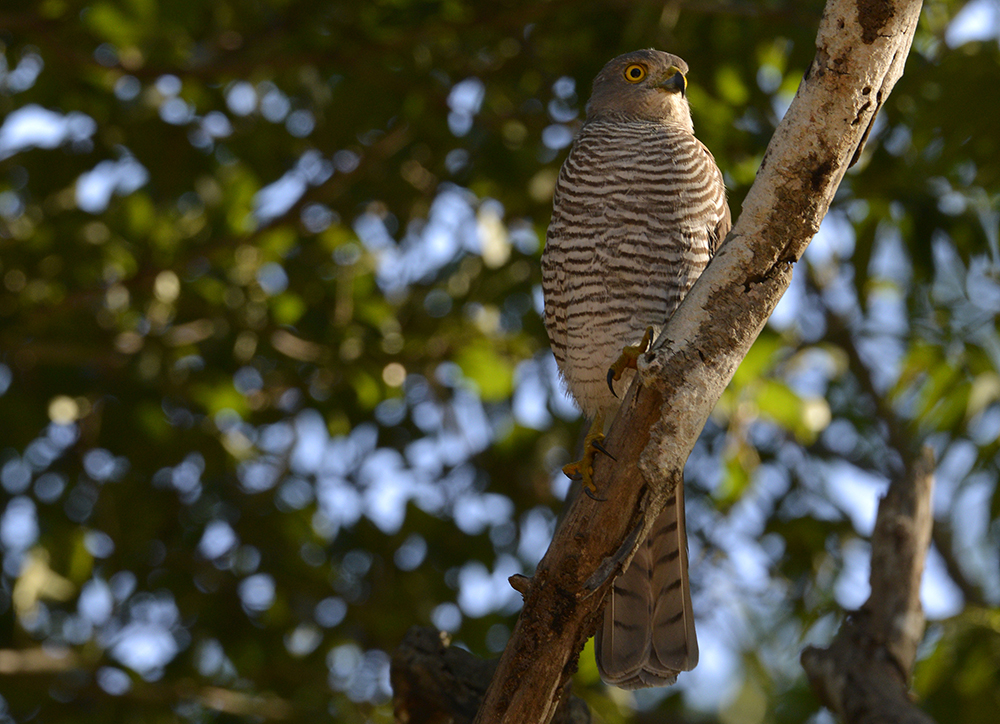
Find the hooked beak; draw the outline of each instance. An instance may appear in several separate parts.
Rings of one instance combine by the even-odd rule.
[[[670,92],[679,92],[683,96],[685,95],[687,82],[683,73],[673,65],[668,71],[668,76],[658,84],[658,87]]]

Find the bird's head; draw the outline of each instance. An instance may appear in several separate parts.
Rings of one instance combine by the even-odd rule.
[[[594,80],[592,94],[587,106],[587,118],[614,117],[674,123],[691,130],[693,129],[686,93],[688,64],[678,56],[652,49],[645,49],[621,55],[608,62]]]

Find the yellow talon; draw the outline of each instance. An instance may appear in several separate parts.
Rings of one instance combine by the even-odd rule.
[[[593,481],[593,465],[595,454],[601,452],[615,459],[601,444],[604,438],[603,427],[603,414],[598,413],[595,417],[587,434],[584,439],[582,459],[565,465],[562,469],[565,475],[573,480],[581,479],[583,491],[594,500],[603,501],[607,499],[598,496],[596,487]]]
[[[625,346],[621,355],[608,370],[607,379],[609,388],[614,396],[617,397],[614,387],[614,382],[620,380],[626,369],[637,369],[637,360],[639,356],[648,350],[652,340],[653,332],[653,326],[648,326],[639,344],[632,346]]]

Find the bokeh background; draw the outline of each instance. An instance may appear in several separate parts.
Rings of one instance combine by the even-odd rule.
[[[592,76],[614,55],[644,46],[671,50],[690,62],[689,94],[697,130],[725,172],[735,218],[770,137],[811,60],[822,3],[815,0],[702,0],[659,2],[176,0],[4,0],[0,22],[0,722],[390,721],[389,656],[410,625],[434,625],[480,656],[496,656],[508,638],[520,601],[506,577],[532,571],[550,538],[567,486],[558,468],[573,454],[582,421],[560,386],[542,325],[539,263],[555,176],[582,118]],[[797,664],[803,646],[828,642],[845,614],[866,600],[870,533],[878,497],[925,443],[937,454],[936,527],[922,594],[930,622],[916,671],[915,696],[940,722],[995,722],[1000,706],[1000,496],[997,490],[1000,420],[1000,5],[994,0],[927,0],[908,65],[784,299],[723,397],[689,462],[687,504],[702,663],[674,687],[631,694],[601,686],[588,645],[575,684],[604,722],[828,722]]]

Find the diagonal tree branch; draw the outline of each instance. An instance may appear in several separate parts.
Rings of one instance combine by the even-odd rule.
[[[396,721],[411,724],[431,724],[448,721],[452,724],[467,724],[473,720],[496,668],[497,660],[484,661],[465,650],[452,645],[446,636],[431,628],[412,627],[393,655],[390,674],[394,697],[394,712]],[[570,696],[559,703],[552,724],[589,724],[591,720],[589,709],[584,701],[574,696]]]
[[[880,504],[872,539],[871,594],[864,606],[847,619],[830,647],[823,649],[809,647],[802,653],[801,660],[814,690],[824,703],[850,724],[930,724],[933,720],[910,702],[907,685],[924,630],[924,617],[919,598],[920,583],[931,535],[933,519],[931,502],[933,483],[934,458],[928,447],[924,449],[905,475],[894,480]]]
[[[855,342],[854,336],[847,323],[828,309],[827,316],[828,336],[847,354],[849,370],[859,382],[863,391],[875,405],[877,417],[886,425],[888,445],[898,453],[908,474],[919,458],[919,444],[884,394],[879,391],[874,382],[868,365],[863,359]],[[953,583],[958,587],[967,602],[985,607],[989,605],[982,587],[969,578],[955,552],[951,528],[947,521],[937,521],[932,530],[932,540],[944,562],[946,570]]]
[[[814,235],[845,172],[862,145],[875,114],[902,73],[920,12],[920,0],[829,0],[820,26],[815,57],[771,142],[737,224],[720,251],[669,322],[651,352],[639,361],[644,385],[632,387],[605,442],[618,462],[600,458],[595,466],[595,482],[601,490],[614,490],[608,501],[600,503],[579,495],[530,582],[517,582],[525,598],[524,607],[475,721],[480,722],[546,722],[551,719],[585,642],[597,624],[603,600],[614,576],[628,561],[682,475],[684,464],[712,409],[791,280],[791,268]]]

